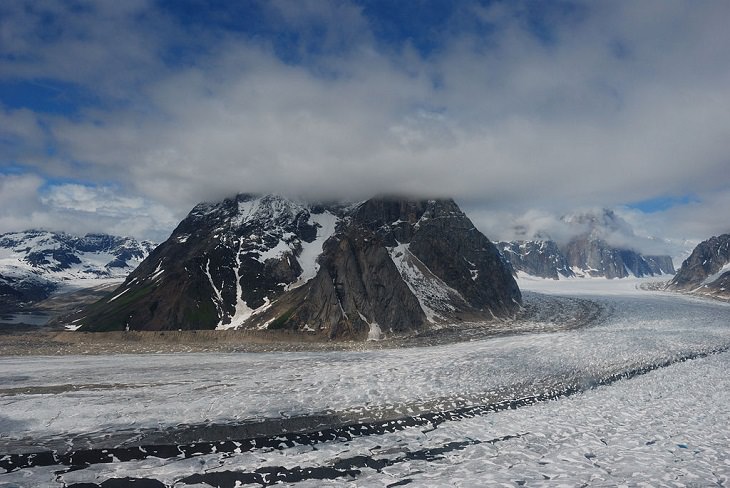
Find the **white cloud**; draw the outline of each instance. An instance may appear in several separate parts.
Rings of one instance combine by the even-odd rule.
[[[484,10],[465,3],[464,9],[488,34],[458,29],[434,52],[424,56],[409,47],[382,49],[360,8],[347,2],[265,3],[269,17],[301,32],[302,42],[293,48],[303,63],[280,60],[271,42],[235,34],[194,31],[198,56],[183,64],[161,62],[162,53],[177,42],[190,42],[190,31],[145,1],[118,8],[102,1],[74,16],[58,2],[48,2],[63,27],[54,42],[42,41],[34,9],[15,9],[0,26],[5,51],[29,60],[0,65],[14,77],[55,77],[84,85],[112,104],[83,110],[78,118],[44,117],[59,154],[46,161],[29,155],[27,163],[41,173],[97,183],[98,188],[65,186],[46,196],[46,206],[108,218],[114,212],[140,212],[137,202],[158,209],[150,213],[180,216],[199,200],[219,198],[241,191],[356,198],[379,192],[453,196],[470,202],[471,208],[498,211],[499,218],[474,213],[497,239],[512,236],[515,223],[527,229],[550,227],[555,235],[564,235],[554,216],[575,207],[619,205],[669,194],[696,194],[708,203],[666,214],[706,224],[678,226],[657,214],[647,218],[680,229],[693,239],[727,216],[717,202],[730,198],[730,56],[717,46],[730,45],[730,32],[725,25],[730,12],[727,2],[579,2],[574,12],[549,16],[550,41],[538,39],[526,20],[524,6],[506,2]],[[5,111],[3,122],[20,128],[28,147],[44,147],[47,134],[36,130],[28,113]],[[99,196],[110,181],[126,191],[103,203]],[[315,36],[321,37],[318,51],[305,49]]]
[[[103,216],[117,217],[131,211],[141,211],[145,206],[144,200],[138,197],[133,198],[117,195],[110,187],[93,187],[77,184],[62,184],[51,187],[41,199],[42,203],[61,210],[67,210],[93,213]]]
[[[15,230],[28,228],[28,217],[33,215],[38,211],[39,207],[36,196],[43,183],[43,179],[34,175],[6,175],[0,174],[0,231],[7,230]]]
[[[110,187],[92,187],[76,184],[63,184],[45,185],[44,180],[34,175],[0,175],[0,233],[36,228],[81,234],[104,231],[116,235],[129,235],[148,238],[158,241],[164,240],[181,216],[172,213],[165,207],[139,197],[129,197]]]

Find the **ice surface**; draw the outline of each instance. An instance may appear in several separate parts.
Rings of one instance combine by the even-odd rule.
[[[625,295],[646,296],[651,295],[658,296],[663,294],[645,289],[645,285],[667,282],[667,277],[658,277],[638,278],[632,277],[617,279],[607,279],[603,277],[563,277],[559,280],[548,279],[531,276],[521,271],[517,271],[519,289],[549,294],[604,297],[608,296]],[[677,297],[675,293],[666,293],[665,296]]]
[[[119,432],[170,427],[180,424],[237,423],[243,421],[328,413],[351,419],[373,419],[386,412],[404,415],[525,397],[546,392],[589,388],[599,379],[646,366],[660,367],[652,372],[558,400],[439,425],[436,429],[413,428],[338,442],[235,454],[209,454],[191,459],[157,459],[100,465],[56,476],[57,467],[29,468],[0,476],[0,482],[26,486],[49,486],[127,476],[150,477],[171,484],[189,474],[231,470],[248,472],[264,466],[332,466],[336,460],[362,456],[393,461],[380,471],[365,467],[357,477],[356,486],[381,486],[410,479],[413,486],[436,485],[476,486],[555,483],[564,485],[701,486],[726,484],[730,470],[730,411],[730,352],[718,352],[730,347],[730,304],[641,289],[642,280],[520,280],[522,287],[593,299],[608,310],[605,318],[589,327],[547,334],[522,334],[432,347],[369,351],[245,354],[182,354],[0,358],[0,451],[46,445],[81,435],[99,439]],[[346,478],[330,481],[312,479],[297,486],[340,486]],[[680,362],[680,358],[709,353],[708,357]]]
[[[251,472],[262,467],[326,467],[348,460],[368,459],[388,462],[381,471],[362,467],[353,487],[381,487],[410,480],[409,486],[687,486],[724,486],[730,474],[729,446],[730,433],[723,427],[728,421],[727,395],[730,354],[724,354],[677,364],[645,375],[558,401],[442,424],[436,429],[411,428],[388,434],[356,438],[350,441],[232,454],[211,454],[189,459],[158,459],[101,465],[62,475],[64,482],[95,482],[111,477],[135,476],[160,480],[169,485],[194,473]],[[24,478],[21,472],[4,475],[7,481],[44,481],[55,487],[53,468],[36,468],[31,478]],[[314,478],[294,485],[303,487],[341,486],[352,478],[344,477],[328,481]]]

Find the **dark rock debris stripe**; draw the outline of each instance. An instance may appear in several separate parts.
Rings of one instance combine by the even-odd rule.
[[[252,472],[234,471],[224,471],[196,474],[177,480],[174,484],[182,483],[187,485],[206,484],[221,488],[234,488],[241,485],[252,484],[267,486],[283,483],[292,483],[308,480],[332,480],[345,477],[355,478],[361,474],[361,469],[368,468],[379,472],[387,467],[408,461],[421,460],[429,462],[442,458],[447,453],[466,449],[470,446],[482,444],[493,444],[528,435],[524,433],[500,437],[484,441],[473,439],[457,442],[451,442],[442,446],[403,453],[403,455],[395,458],[375,458],[365,455],[359,455],[339,460],[330,466],[288,468],[280,466],[269,466],[256,469]],[[148,486],[152,488],[165,487],[160,481],[152,479],[137,478],[134,485],[130,484],[124,486]],[[90,484],[70,484],[65,488],[108,488],[118,485],[102,485]],[[391,487],[408,485],[412,480],[404,479],[386,486]],[[104,482],[122,480],[129,481],[130,478],[113,478]]]
[[[193,443],[185,445],[147,445],[131,447],[100,449],[87,449],[64,453],[49,451],[34,453],[0,455],[0,467],[7,472],[38,466],[69,466],[79,469],[96,464],[144,460],[149,457],[168,458],[187,458],[216,453],[236,454],[264,448],[282,450],[300,445],[312,445],[325,442],[348,441],[358,437],[397,432],[410,427],[427,427],[431,430],[448,421],[455,421],[559,399],[622,380],[631,378],[684,361],[701,358],[730,350],[730,344],[715,349],[687,354],[656,363],[644,365],[603,377],[582,381],[559,390],[546,392],[531,396],[487,404],[464,407],[445,411],[425,413],[391,420],[360,423],[302,433],[290,433],[246,439]]]

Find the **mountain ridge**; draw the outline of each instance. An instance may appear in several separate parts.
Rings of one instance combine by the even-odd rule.
[[[329,339],[364,339],[419,330],[437,323],[475,318],[488,319],[512,315],[519,307],[521,296],[516,283],[495,246],[478,231],[453,200],[412,200],[383,197],[352,204],[311,204],[274,195],[260,196],[241,194],[221,202],[197,204],[166,241],[156,248],[111,296],[95,304],[74,320],[84,330],[189,329],[238,328],[268,330],[285,329],[316,334]]]
[[[560,220],[564,225],[573,230],[572,236],[560,243],[553,240],[544,232],[539,233],[542,238],[498,242],[499,247],[515,270],[534,276],[554,279],[580,277],[626,278],[630,276],[641,277],[674,274],[675,270],[670,255],[645,255],[635,250],[629,242],[637,238],[630,225],[612,210],[606,208],[563,215]]]
[[[81,236],[60,232],[32,229],[30,230],[0,234],[0,304],[4,308],[14,308],[46,298],[64,282],[106,279],[122,279],[144,259],[154,246],[152,242],[100,233],[92,233]]]

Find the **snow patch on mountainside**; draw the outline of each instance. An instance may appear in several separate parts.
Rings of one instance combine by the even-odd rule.
[[[264,263],[270,259],[279,259],[287,252],[291,253],[291,248],[288,243],[284,240],[280,240],[277,245],[270,249],[261,252],[257,260],[262,263]]]
[[[426,265],[410,252],[409,244],[398,243],[397,246],[387,248],[391,258],[408,287],[418,300],[429,322],[438,322],[444,320],[442,313],[456,310],[451,303],[455,296],[463,299],[457,291],[450,287],[430,271]]]
[[[239,226],[243,223],[252,220],[256,214],[261,202],[261,198],[257,198],[251,200],[238,202],[238,213],[237,217],[230,222],[235,226]]]
[[[318,256],[322,253],[324,242],[334,234],[338,220],[338,217],[327,211],[322,213],[310,215],[310,223],[317,225],[317,233],[316,237],[312,242],[308,243],[304,241],[301,242],[302,249],[297,259],[302,270],[298,280],[287,287],[288,290],[296,288],[306,283],[315,277],[319,269],[319,265],[317,261]]]
[[[241,254],[243,251],[243,240],[239,244],[239,248],[235,255],[236,263],[233,270],[235,275],[236,295],[236,301],[235,310],[233,316],[227,318],[229,319],[228,323],[221,322],[216,328],[220,330],[235,328],[239,326],[252,315],[253,311],[243,299],[242,295],[243,291],[241,283],[240,271],[241,265]]]

